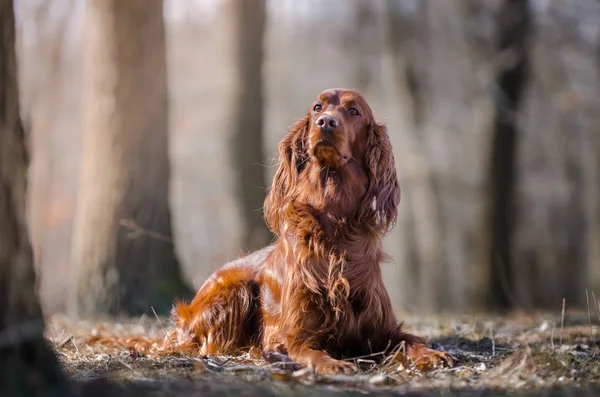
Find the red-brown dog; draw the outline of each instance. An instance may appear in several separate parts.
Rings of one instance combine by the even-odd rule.
[[[277,238],[273,245],[225,265],[208,279],[189,305],[180,303],[173,310],[176,340],[182,348],[197,348],[201,354],[234,354],[245,348],[256,346],[266,352],[274,350],[301,364],[311,366],[319,373],[355,372],[356,368],[352,363],[339,359],[377,352],[405,343],[407,356],[414,361],[425,361],[432,365],[452,364],[452,358],[445,353],[428,349],[421,338],[403,332],[393,313],[391,302],[383,283],[380,266],[385,257],[382,248],[382,238],[395,222],[400,193],[390,141],[385,127],[376,123],[369,105],[357,91],[330,88],[318,96],[304,117],[293,126],[279,145],[279,164],[264,207],[265,219]]]

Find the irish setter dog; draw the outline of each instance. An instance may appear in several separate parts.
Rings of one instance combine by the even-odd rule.
[[[254,345],[266,353],[277,352],[300,364],[312,367],[318,373],[351,373],[357,370],[354,364],[343,359],[381,351],[404,343],[406,356],[413,361],[424,360],[433,365],[452,365],[452,358],[446,353],[429,349],[421,338],[404,332],[395,317],[389,296],[384,286],[380,266],[385,257],[382,248],[382,238],[395,222],[400,194],[391,144],[385,127],[375,122],[371,108],[357,91],[330,88],[319,95],[303,118],[294,124],[279,145],[279,161],[272,185],[264,205],[264,217],[277,239],[272,245],[225,265],[206,281],[190,304],[177,303],[172,311],[175,329],[172,335],[182,349],[195,347],[202,354],[234,354]]]

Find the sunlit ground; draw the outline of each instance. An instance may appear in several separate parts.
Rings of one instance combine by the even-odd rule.
[[[183,355],[158,357],[127,349],[115,344],[86,343],[90,337],[134,337],[163,338],[170,325],[168,320],[145,317],[117,322],[86,322],[74,323],[63,317],[55,317],[49,320],[47,335],[56,349],[62,365],[77,385],[87,393],[106,395],[129,393],[180,395],[191,393],[207,395],[322,395],[342,393],[346,395],[388,395],[392,394],[501,396],[506,395],[600,395],[600,312],[566,313],[563,321],[560,314],[516,314],[494,317],[443,316],[422,318],[405,317],[408,328],[418,335],[424,336],[439,349],[446,350],[455,356],[457,363],[454,368],[435,369],[427,373],[421,373],[403,364],[399,356],[385,358],[383,364],[376,362],[384,356],[378,351],[371,357],[352,358],[362,368],[358,374],[351,376],[318,376],[307,370],[285,370],[280,365],[265,363],[257,350],[238,357],[191,357]]]

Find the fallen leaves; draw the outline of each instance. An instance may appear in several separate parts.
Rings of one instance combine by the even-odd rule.
[[[437,349],[449,353],[456,358],[455,368],[440,368],[416,365],[408,359],[403,345],[389,351],[347,359],[360,369],[355,375],[318,375],[310,368],[302,368],[281,351],[263,352],[254,346],[244,354],[236,357],[170,355],[163,357],[155,357],[143,353],[143,345],[138,349],[129,349],[114,341],[115,336],[133,345],[138,341],[159,340],[164,337],[162,328],[151,323],[141,324],[84,323],[50,322],[49,338],[59,354],[60,362],[74,379],[93,379],[104,376],[114,379],[185,379],[199,380],[225,376],[239,378],[258,384],[278,385],[282,388],[309,387],[324,387],[336,390],[354,390],[365,391],[391,388],[395,390],[411,391],[484,388],[500,390],[515,390],[525,388],[541,388],[562,387],[584,384],[600,377],[600,352],[597,328],[592,328],[566,324],[563,331],[563,344],[553,337],[553,318],[499,318],[460,323],[456,317],[450,322],[430,322],[412,327],[415,332],[427,336]]]

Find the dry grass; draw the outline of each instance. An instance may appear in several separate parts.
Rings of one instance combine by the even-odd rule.
[[[426,337],[440,349],[448,351],[456,357],[457,365],[453,368],[436,369],[427,373],[421,373],[403,362],[400,354],[388,353],[386,357],[380,354],[352,359],[361,367],[360,373],[352,376],[319,376],[306,369],[296,370],[282,368],[281,364],[268,364],[262,358],[260,352],[253,350],[240,357],[190,357],[182,354],[166,357],[156,357],[145,353],[147,345],[142,344],[133,351],[113,344],[85,343],[91,337],[115,336],[121,338],[163,338],[166,321],[148,318],[117,322],[88,322],[74,323],[65,318],[55,317],[49,321],[48,334],[66,371],[82,388],[91,393],[103,390],[102,395],[126,393],[181,395],[191,393],[206,395],[230,394],[241,395],[313,395],[317,390],[320,395],[344,393],[381,395],[413,393],[428,395],[446,394],[489,395],[507,395],[536,393],[542,395],[597,395],[600,391],[600,327],[585,313],[569,313],[564,317],[547,314],[513,314],[509,316],[480,318],[462,317],[406,319],[413,332]]]

